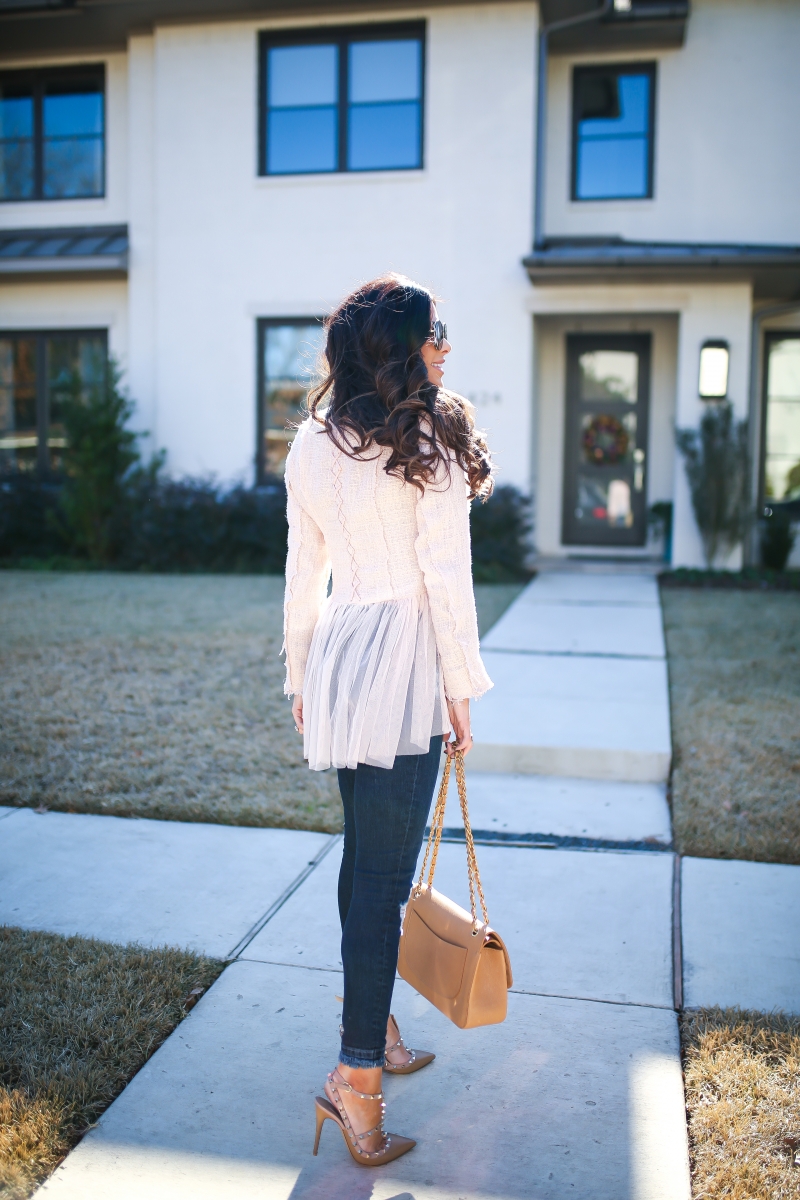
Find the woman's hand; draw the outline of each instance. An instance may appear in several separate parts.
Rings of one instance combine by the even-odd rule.
[[[304,731],[303,716],[303,698],[301,694],[297,694],[293,697],[292,704],[292,714],[296,729],[301,735]]]
[[[447,700],[448,711],[455,740],[450,742],[447,735],[442,735],[447,755],[452,758],[457,750],[466,755],[472,747],[472,740],[469,709],[469,699],[454,701]]]

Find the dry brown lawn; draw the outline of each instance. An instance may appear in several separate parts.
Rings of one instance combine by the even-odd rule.
[[[181,950],[115,946],[94,940],[0,927],[0,1194],[8,1200],[23,1200],[47,1177],[185,1015],[191,991],[209,987],[224,965]]]
[[[800,1135],[800,1017],[717,1009],[682,1014],[681,1027],[694,1200],[796,1200],[800,1195],[800,1168],[792,1167],[791,1152],[784,1146],[784,1138]]]
[[[800,864],[800,594],[787,592],[757,592],[665,588],[661,591],[668,651],[673,741],[672,807],[675,842],[681,854]]]
[[[282,578],[266,576],[172,576],[8,571],[0,573],[0,803],[116,815],[337,831],[343,822],[335,772],[318,773],[307,770],[282,687]],[[483,585],[477,589],[483,625],[489,627],[521,589],[521,585]]]

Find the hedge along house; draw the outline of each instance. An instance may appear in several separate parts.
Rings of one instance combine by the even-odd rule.
[[[697,565],[703,557],[673,428],[699,424],[703,391],[729,396],[739,417],[751,416],[753,504],[800,491],[800,141],[795,92],[800,5],[784,0],[644,0],[486,0],[406,6],[394,0],[129,0],[0,0],[0,467],[5,472],[58,468],[60,387],[72,370],[91,380],[107,348],[120,359],[153,448],[166,448],[170,471],[257,481],[282,466],[291,418],[304,393],[324,314],[355,282],[390,268],[433,285],[453,343],[446,383],[473,398],[506,480],[534,494],[536,548],[545,555],[653,556],[661,553],[646,520],[653,503],[674,501],[673,563]]]

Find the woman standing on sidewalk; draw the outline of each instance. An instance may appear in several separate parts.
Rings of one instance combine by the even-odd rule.
[[[491,465],[484,440],[475,430],[467,402],[441,388],[448,343],[430,292],[402,277],[391,274],[364,285],[346,298],[326,321],[326,379],[312,394],[309,418],[299,427],[286,463],[289,530],[285,608],[286,690],[311,770],[337,769],[345,816],[344,846],[338,893],[345,979],[340,1059],[317,1102],[317,1147],[322,1123],[329,1118],[339,1124],[355,1161],[377,1167],[412,1149],[414,1141],[383,1132],[381,1068],[409,1074],[434,1058],[405,1048],[390,1010],[398,953],[401,906],[407,899],[429,812],[444,740],[448,754],[471,749],[469,701],[492,687],[480,658],[471,572],[468,496],[489,496],[492,486]],[[332,593],[325,599],[332,566]]]

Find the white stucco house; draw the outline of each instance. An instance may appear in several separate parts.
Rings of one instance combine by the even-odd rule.
[[[753,503],[800,494],[800,127],[797,86],[800,4],[794,0],[440,0],[419,5],[383,0],[0,0],[0,471],[49,469],[59,461],[58,374],[69,366],[90,373],[106,345],[119,360],[152,448],[164,448],[170,471],[254,481],[282,464],[287,423],[303,391],[322,316],[359,280],[394,268],[434,287],[453,347],[445,382],[474,400],[505,480],[534,495],[536,548],[541,555],[637,556],[658,554],[646,513],[655,502],[674,501],[673,565],[700,565],[703,556],[673,429],[699,424],[706,393],[729,396],[738,415],[751,417]]]

